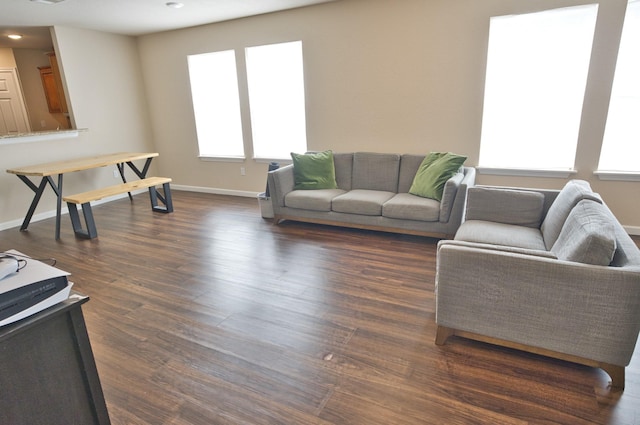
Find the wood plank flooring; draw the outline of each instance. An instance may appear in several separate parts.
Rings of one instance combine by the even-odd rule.
[[[436,239],[289,222],[276,226],[261,218],[257,200],[173,190],[174,214],[151,213],[147,194],[94,207],[99,238],[92,240],[75,239],[68,216],[63,217],[61,239],[55,242],[53,218],[31,224],[27,233],[14,228],[0,232],[0,249],[16,249],[37,258],[55,257],[59,268],[71,272],[76,290],[91,296],[84,312],[112,424],[146,425],[283,424],[640,424],[640,349],[627,369],[627,388],[622,394],[607,393],[608,376],[600,370],[452,337],[443,348],[435,345],[434,279]]]

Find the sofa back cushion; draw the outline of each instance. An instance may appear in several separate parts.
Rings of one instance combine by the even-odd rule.
[[[417,172],[426,155],[404,154],[401,156],[398,188],[398,193],[408,193]]]
[[[582,200],[571,210],[551,251],[560,260],[571,261],[594,265],[607,266],[611,264],[616,250],[616,240],[615,223],[607,212],[606,207],[598,202],[590,200]]]
[[[353,158],[353,153],[333,153],[334,160],[335,172],[335,176],[338,188],[347,191],[352,189]]]
[[[355,152],[353,158],[353,166],[352,189],[379,190],[377,191],[397,192],[398,188],[398,184],[400,160],[400,155],[396,154],[373,153],[363,152]]]
[[[544,202],[544,196],[541,192],[476,186],[468,189],[467,193],[466,220],[481,220],[528,227],[539,229],[541,224]]]
[[[563,188],[558,195],[549,209],[541,225],[541,229],[547,250],[550,250],[558,238],[560,233],[567,218],[574,207],[582,200],[590,200],[601,203],[602,201],[598,194],[594,193],[591,189],[589,183],[583,180],[570,180]]]

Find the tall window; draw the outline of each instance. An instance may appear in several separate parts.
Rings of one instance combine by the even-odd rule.
[[[483,119],[479,163],[480,167],[520,169],[571,170],[574,166],[576,149],[584,95],[597,13],[597,4],[549,10],[536,13],[491,18],[487,63]]]
[[[306,130],[302,43],[298,41],[294,42],[252,47],[246,49],[247,74],[251,119],[254,158],[290,158],[290,152],[303,152],[307,149]]]
[[[233,50],[225,51],[187,56],[188,63],[199,152],[200,157],[244,158],[244,148],[235,55]]]
[[[598,170],[607,171],[621,171],[640,172],[640,1],[633,0],[628,3],[620,45],[602,148]]]
[[[290,159],[290,152],[306,152],[306,130],[302,43],[298,41],[287,43],[252,47],[245,49],[246,69],[236,69],[236,52],[232,50],[188,56],[188,63],[199,151],[200,157],[231,158],[244,158],[247,135],[243,137],[240,93],[238,88],[239,74],[243,80],[245,72],[248,85],[248,98],[243,103],[249,105],[254,159]]]

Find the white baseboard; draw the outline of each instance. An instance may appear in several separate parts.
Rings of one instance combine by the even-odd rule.
[[[32,215],[31,223],[33,223],[50,218],[56,217],[56,213],[55,209]],[[2,223],[0,223],[0,231],[12,228],[21,226],[24,218],[14,220]],[[120,194],[93,202],[92,201],[92,205],[98,205],[102,204],[127,197],[127,194]],[[68,215],[68,209],[64,202],[61,209],[61,215]],[[132,192],[132,194],[136,194],[141,193],[146,191],[146,189],[142,189],[137,191]]]
[[[259,192],[239,191],[215,188],[200,187],[179,185],[171,185],[172,190],[177,190],[215,194],[256,198]],[[32,223],[51,218],[56,216],[56,210],[50,210],[32,215],[31,223]],[[20,218],[6,222],[0,223],[0,231],[21,226],[24,219]],[[92,202],[92,205],[98,205],[127,197],[127,194],[122,194]],[[61,211],[62,215],[68,214],[68,209],[64,202]],[[141,189],[137,191],[131,193],[133,194],[139,194],[147,191],[147,189]]]
[[[635,236],[639,236],[640,234],[640,227],[636,226],[623,226],[623,227],[627,232],[629,234]]]
[[[255,198],[258,196],[259,192],[242,191],[223,189],[218,188],[202,187],[193,186],[177,185],[172,184],[171,187],[172,189],[185,191],[205,193],[214,194],[234,196]]]
[[[172,189],[185,191],[205,193],[224,195],[256,198],[259,194],[258,192],[242,191],[205,187],[178,185],[171,185]],[[55,210],[52,210],[33,215],[31,222],[35,222],[50,218],[55,217]],[[21,226],[23,219],[8,221],[9,222],[0,223],[0,230],[4,230],[15,227]],[[640,226],[623,226],[627,233],[634,236],[640,236]],[[126,197],[128,195],[124,194],[96,201],[93,205],[97,205]],[[63,215],[68,214],[68,210],[66,206],[63,206],[62,211]],[[147,190],[141,190],[134,193],[141,193]]]

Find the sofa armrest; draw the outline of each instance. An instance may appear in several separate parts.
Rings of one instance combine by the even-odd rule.
[[[455,175],[448,180],[445,184],[442,198],[440,205],[439,221],[443,223],[447,223],[451,220],[455,225],[456,230],[462,221],[467,193],[467,189],[475,185],[476,169],[472,167],[463,167],[462,172]]]
[[[290,192],[294,190],[295,183],[293,169],[293,164],[268,172],[268,180],[269,190],[272,201],[274,212],[277,213],[279,209],[285,206],[285,196]]]
[[[636,268],[586,265],[526,254],[444,243],[439,246],[437,257],[436,298],[436,320],[438,325],[581,357],[585,357],[609,364],[627,366],[634,350],[640,327],[640,270]]]

